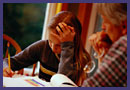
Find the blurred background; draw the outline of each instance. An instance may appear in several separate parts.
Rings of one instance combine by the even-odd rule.
[[[36,41],[41,39],[44,21],[46,9],[46,5],[47,5],[46,3],[40,4],[32,4],[16,3],[4,3],[3,8],[4,10],[3,15],[4,13],[3,17],[4,15],[3,28],[4,28],[3,33],[6,34],[11,37],[15,40],[17,41],[17,42],[20,46],[22,50],[26,48],[29,45]],[[4,50],[2,51],[5,51],[5,47]],[[5,46],[7,45],[2,45]],[[11,54],[13,54],[12,52]]]

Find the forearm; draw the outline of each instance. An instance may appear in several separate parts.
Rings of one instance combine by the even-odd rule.
[[[64,74],[65,75],[72,79],[74,81],[76,74],[75,76],[76,72],[76,67],[74,59],[73,61],[74,53],[74,43],[72,42],[65,42],[61,44],[62,49],[61,54],[61,56],[59,66],[58,73]]]
[[[16,56],[14,56],[10,58],[10,65],[12,66],[10,66],[13,71],[16,71],[22,69],[25,65],[26,67],[27,62],[26,64],[25,61],[21,61],[19,58],[21,57],[17,58]],[[3,68],[9,67],[8,64],[8,58],[5,58],[3,61]]]

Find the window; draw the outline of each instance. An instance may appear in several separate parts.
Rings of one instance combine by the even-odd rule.
[[[30,3],[32,4],[28,3],[4,3],[3,8],[4,6],[3,11],[4,20],[3,29],[4,27],[3,33],[6,34],[11,37],[15,40],[17,41],[20,46],[22,50],[26,48],[29,45],[36,41],[40,40],[42,36],[43,27],[45,14],[46,10],[46,5],[48,4],[44,3],[36,4]],[[5,51],[4,49],[3,51]]]
[[[46,5],[46,3],[4,3],[3,6],[3,33],[6,34],[14,39],[20,46],[22,50],[26,48],[28,46],[36,41],[40,40],[42,37],[43,28],[45,16],[47,3]],[[4,41],[3,44],[3,54],[5,54],[6,48],[4,46],[6,46],[6,44]],[[11,57],[15,53],[13,48],[10,47]],[[4,55],[3,56],[4,58]]]

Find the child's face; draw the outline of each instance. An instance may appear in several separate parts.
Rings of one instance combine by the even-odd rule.
[[[53,52],[59,54],[61,53],[61,47],[60,43],[61,43],[58,39],[53,36],[54,35],[49,34],[49,45]],[[55,32],[57,31],[53,30],[49,32],[52,33],[50,32],[57,33]]]

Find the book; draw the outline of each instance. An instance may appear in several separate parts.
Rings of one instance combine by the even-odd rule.
[[[50,82],[51,86],[58,87],[78,87],[73,81],[66,76],[62,74],[57,74],[53,75],[50,81],[51,83]]]
[[[48,82],[37,77],[29,77],[31,76],[21,77],[17,76],[12,78],[8,77],[3,77],[3,87],[77,87],[77,85],[70,79],[66,76],[62,74],[55,74],[55,76],[54,74],[50,80],[50,82]]]

